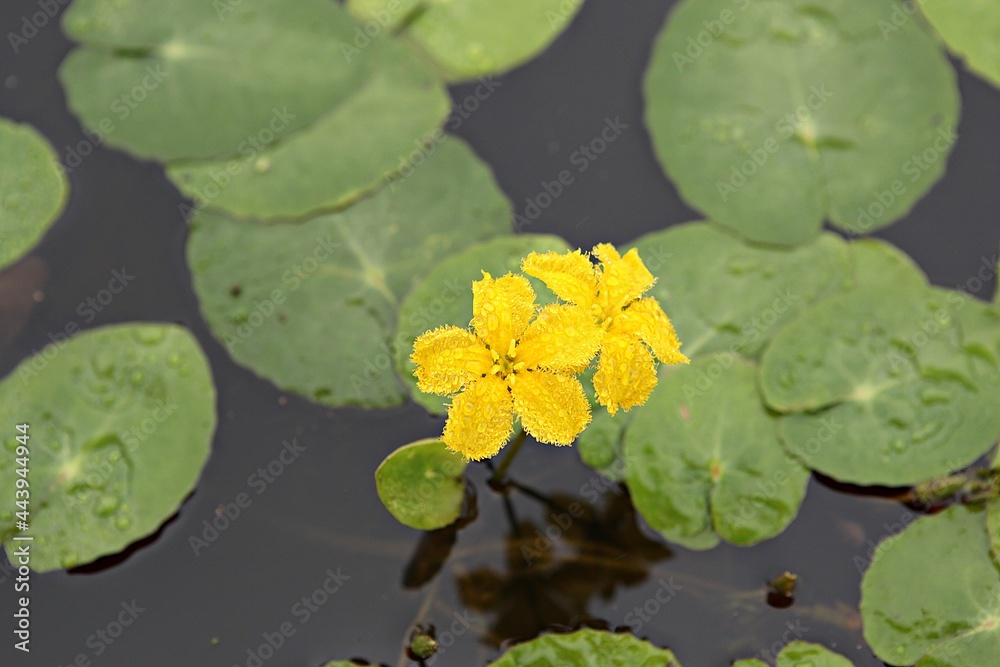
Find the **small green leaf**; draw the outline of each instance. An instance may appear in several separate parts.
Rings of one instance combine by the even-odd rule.
[[[921,518],[902,533],[881,543],[863,580],[861,610],[865,637],[878,657],[893,665],[916,665],[920,667],[983,667],[994,663],[1000,652],[1000,572],[990,556],[983,509],[954,506],[939,514]]]
[[[920,21],[910,20],[888,39],[877,27],[878,21],[903,8],[896,0],[817,0],[806,3],[735,3],[730,0],[687,0],[677,5],[654,49],[645,84],[647,119],[656,153],[683,197],[709,218],[754,241],[793,245],[818,236],[824,220],[855,233],[868,233],[900,219],[941,176],[954,141],[960,105],[954,70]]]
[[[418,0],[348,0],[347,8],[358,18],[374,29],[388,26],[409,37],[443,72],[447,79],[454,81],[501,73],[529,60],[545,49],[552,40],[565,28],[582,4],[584,0],[507,0],[501,3],[490,0],[452,0],[448,2],[430,2]]]
[[[386,509],[399,521],[408,526],[422,530],[434,530],[451,524],[459,517],[464,499],[464,480],[462,476],[468,462],[437,439],[427,439],[408,444],[396,450],[385,459],[375,472],[375,477],[378,495]]]
[[[45,139],[30,126],[17,124],[0,118],[0,269],[12,264],[38,243],[51,223],[59,216],[66,202],[69,186],[61,170],[57,155]]]
[[[681,667],[673,653],[666,649],[661,649],[627,634],[614,634],[609,632],[589,629],[583,629],[572,633],[545,635],[513,647],[488,667],[520,667],[524,666],[539,667]]]
[[[85,127],[100,131],[109,145],[124,148],[140,156],[165,160],[233,155],[255,149],[252,143],[264,129],[273,130],[277,110],[283,134],[309,126],[363,87],[373,63],[373,48],[348,59],[344,49],[354,40],[357,23],[336,3],[325,0],[298,0],[292,4],[253,0],[230,4],[188,0],[76,0],[63,15],[63,27],[71,38],[81,43],[61,65],[60,74],[70,105]]]
[[[857,288],[866,287],[892,287],[909,285],[916,286],[928,286],[927,277],[917,264],[905,253],[888,242],[873,237],[852,241],[849,246],[854,270],[854,283]]]
[[[30,502],[27,534],[34,536],[31,567],[40,571],[72,567],[118,551],[155,531],[180,505],[195,484],[209,452],[216,421],[215,392],[207,361],[190,332],[174,325],[127,324],[88,331],[25,360],[0,385],[0,423],[4,424],[5,455],[0,461],[0,487],[11,500],[0,516],[0,533],[10,555],[19,543],[11,539],[18,532],[13,502],[17,468],[15,424],[28,424]]]
[[[266,224],[234,220],[204,211],[194,216],[187,254],[201,308],[214,335],[224,343],[234,359],[279,386],[325,404],[382,407],[401,403],[407,395],[392,366],[397,352],[391,341],[399,301],[426,272],[444,257],[510,229],[510,208],[488,170],[459,139],[450,139],[407,178],[340,213],[320,216],[299,224]]]
[[[775,667],[854,667],[853,663],[846,658],[827,649],[821,645],[798,641],[792,641],[786,645],[778,655]],[[755,659],[748,659],[735,662],[732,667],[767,667],[765,662]]]
[[[1000,370],[987,351],[1000,349],[1000,327],[993,328],[991,341],[983,319],[995,315],[989,305],[947,290],[905,286],[862,289],[822,301],[781,330],[763,356],[760,387],[769,406],[788,415],[782,419],[781,432],[784,447],[810,467],[839,480],[855,484],[901,486],[946,474],[972,462],[992,445],[1000,433],[1000,415],[993,407],[1000,384]]]
[[[847,289],[851,280],[851,260],[847,244],[831,233],[796,248],[771,248],[747,244],[731,234],[705,223],[692,223],[649,234],[633,243],[648,268],[658,279],[649,294],[658,299],[677,330],[685,354],[692,357],[723,351],[734,352],[755,360],[781,326],[814,302]]]
[[[196,206],[224,209],[236,216],[300,217],[314,210],[343,207],[397,178],[408,176],[436,150],[441,142],[450,140],[439,127],[450,105],[445,89],[398,44],[382,40],[369,47],[378,55],[373,71],[361,87],[306,129],[288,133],[257,151],[252,145],[237,158],[170,165],[167,173],[183,193],[194,199]]]
[[[960,3],[943,0],[924,0],[918,5],[924,15],[935,28],[953,52],[964,59],[969,69],[985,78],[996,86],[1000,86],[1000,7],[991,0],[964,0]],[[891,20],[886,20],[882,25],[890,39],[895,30]]]
[[[449,398],[424,393],[419,390],[413,373],[416,367],[410,359],[415,339],[424,332],[445,325],[468,327],[472,317],[472,282],[482,279],[482,272],[487,271],[496,278],[510,272],[520,272],[520,261],[533,251],[542,252],[553,251],[562,252],[568,249],[566,242],[556,236],[542,235],[519,235],[515,236],[500,236],[469,247],[444,259],[430,270],[406,297],[399,309],[398,326],[394,340],[396,370],[410,390],[414,400],[433,414],[445,414]],[[539,280],[529,278],[535,289],[538,304],[553,302],[554,298]]]
[[[765,410],[756,391],[756,367],[727,353],[702,357],[664,377],[645,406],[634,408],[637,412],[625,434],[626,480],[635,506],[650,525],[672,541],[693,549],[710,549],[722,538],[739,545],[751,545],[779,534],[794,518],[803,499],[809,474],[803,466],[784,452],[777,437],[777,419]]]

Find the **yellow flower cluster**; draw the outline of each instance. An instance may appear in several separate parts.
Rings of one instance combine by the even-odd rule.
[[[599,266],[584,252],[532,254],[522,261],[522,272],[542,280],[563,302],[538,308],[530,282],[522,275],[509,274],[496,279],[484,271],[483,279],[473,283],[473,316],[469,330],[447,325],[425,333],[415,341],[413,355],[419,388],[424,392],[454,397],[441,441],[470,460],[493,457],[509,439],[515,415],[528,433],[541,443],[570,445],[590,421],[590,404],[576,375],[586,370],[595,356],[600,355],[593,381],[598,402],[612,414],[644,403],[657,383],[655,358],[668,364],[688,363],[670,320],[654,298],[643,296],[656,281],[633,248],[622,257],[611,244],[601,244],[592,249]]]

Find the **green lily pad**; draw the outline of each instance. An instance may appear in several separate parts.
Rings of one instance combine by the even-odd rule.
[[[959,4],[945,0],[923,0],[919,5],[921,11],[942,37],[951,51],[964,59],[969,69],[985,78],[996,86],[1000,86],[1000,7],[990,0],[965,0]],[[889,17],[880,26],[890,39],[897,32],[896,17]]]
[[[577,449],[583,462],[611,480],[620,481],[624,479],[625,462],[624,451],[624,433],[637,412],[633,411],[621,411],[611,416],[604,407],[599,406],[592,409],[592,420],[577,439]],[[584,379],[584,385],[588,390],[592,390],[592,381]]]
[[[450,139],[410,176],[339,213],[320,216],[299,224],[266,224],[234,220],[206,211],[194,216],[187,254],[203,313],[215,336],[224,342],[233,358],[279,386],[325,404],[382,407],[402,403],[407,393],[392,368],[395,354],[390,337],[396,326],[396,311],[402,297],[435,263],[471,244],[510,231],[510,208],[489,171],[459,139]]]
[[[470,79],[489,74],[498,74],[528,61],[542,51],[568,24],[582,4],[582,0],[510,0],[498,3],[491,0],[454,0],[447,2],[428,2],[420,0],[348,0],[347,8],[373,32],[386,28],[397,30],[412,40],[451,81]]]
[[[463,474],[468,462],[437,439],[427,439],[408,444],[396,450],[385,459],[375,472],[375,478],[378,495],[386,509],[401,523],[420,530],[434,530],[451,524],[460,516],[464,498],[464,481]]]
[[[971,346],[964,322],[974,322],[989,306],[954,292],[920,287],[865,288],[822,301],[781,330],[763,356],[760,387],[769,407],[788,414],[782,419],[781,436],[786,449],[810,467],[839,480],[855,484],[901,486],[944,475],[972,462],[992,446],[1000,432],[1000,415],[993,409],[1000,381],[996,362],[982,356],[982,344]]]
[[[30,126],[22,125],[0,118],[0,269],[12,264],[38,243],[47,229],[63,210],[67,199],[69,185],[60,168],[58,158],[46,140]]]
[[[999,568],[1000,566],[1000,500],[994,499],[988,506],[988,510],[987,523],[989,531],[991,546],[991,551]]]
[[[670,317],[683,344],[682,351],[691,358],[724,350],[756,360],[779,328],[811,304],[827,296],[841,292],[850,285],[852,268],[848,245],[834,234],[826,234],[804,245],[790,249],[749,245],[732,235],[706,223],[690,223],[645,235],[633,244],[650,270],[658,279],[649,294],[656,297]]]
[[[3,436],[6,454],[0,461],[0,485],[11,499],[0,516],[0,534],[10,555],[18,546],[14,498],[19,455],[16,425],[27,424],[29,502],[28,535],[33,536],[31,568],[41,571],[72,567],[119,551],[131,543],[154,532],[176,510],[194,486],[208,456],[215,424],[215,391],[208,364],[195,339],[187,330],[171,324],[129,324],[99,328],[45,348],[42,352],[24,361],[0,385],[0,417],[8,430]]]
[[[795,245],[818,235],[825,219],[851,232],[869,233],[902,217],[941,176],[955,136],[960,103],[954,70],[920,21],[908,21],[888,40],[876,26],[879,20],[902,8],[896,0],[818,0],[807,3],[687,0],[677,5],[656,45],[646,78],[647,120],[656,153],[684,198],[709,218],[754,241]]]
[[[344,207],[388,182],[398,171],[404,177],[417,168],[447,139],[440,126],[451,104],[445,89],[399,45],[383,39],[369,47],[379,56],[370,77],[350,97],[317,120],[313,125],[258,150],[251,146],[235,159],[170,165],[167,173],[183,193],[193,198],[198,207],[221,208],[237,216],[299,217],[318,209]]]
[[[867,238],[853,241],[849,246],[854,268],[854,283],[856,287],[880,287],[909,285],[914,286],[925,286],[929,284],[926,275],[920,268],[906,253],[887,242],[880,239]]]
[[[71,107],[87,128],[99,130],[109,145],[124,148],[140,156],[168,160],[241,154],[280,113],[283,133],[308,126],[363,87],[372,64],[372,49],[348,59],[343,50],[353,42],[358,24],[336,3],[323,0],[304,0],[288,3],[247,0],[237,3],[215,3],[198,0],[154,0],[148,3],[113,0],[76,0],[63,16],[63,26],[70,37],[83,44],[69,55],[59,70]]]
[[[493,663],[489,667],[520,667],[529,665],[533,667],[681,667],[673,653],[666,649],[658,648],[629,634],[618,634],[592,629],[583,629],[572,633],[545,635],[513,647]]]
[[[900,534],[881,543],[862,582],[861,611],[865,637],[878,657],[893,665],[916,665],[920,667],[981,667],[995,663],[1000,651],[1000,570],[990,556],[983,510],[955,506],[939,514],[921,518]]]
[[[853,663],[845,657],[831,651],[820,645],[799,641],[794,641],[787,644],[777,656],[776,667],[854,667]],[[748,659],[735,662],[732,667],[768,667],[765,662],[755,659]]]
[[[562,252],[568,249],[566,242],[555,236],[526,234],[514,236],[502,236],[471,246],[446,258],[431,269],[406,297],[400,307],[394,344],[396,369],[410,390],[413,400],[433,414],[445,415],[450,398],[425,393],[419,390],[414,373],[416,367],[410,359],[415,339],[426,331],[445,325],[468,327],[472,317],[472,283],[482,278],[483,270],[497,278],[509,272],[520,272],[520,261],[533,251],[541,253],[551,251]],[[556,300],[541,282],[529,277],[535,289],[538,304],[542,305]]]
[[[777,419],[765,410],[756,391],[757,375],[755,366],[725,353],[694,359],[690,365],[678,368],[657,386],[647,404],[640,407],[625,433],[626,481],[636,508],[653,528],[661,532],[667,539],[692,549],[707,549],[716,545],[720,537],[738,545],[751,545],[779,534],[795,518],[805,494],[809,471],[785,452],[778,441]]]

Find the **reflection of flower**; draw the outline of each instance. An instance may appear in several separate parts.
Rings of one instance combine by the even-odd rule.
[[[598,401],[613,415],[620,408],[627,410],[646,401],[658,381],[653,355],[662,362],[673,364],[690,362],[679,350],[681,344],[669,319],[655,298],[641,296],[651,288],[655,279],[645,266],[634,247],[622,257],[611,244],[599,244],[592,252],[601,262],[600,268],[594,266],[589,257],[579,251],[563,254],[552,252],[541,254],[533,253],[522,262],[522,270],[529,275],[539,278],[560,298],[591,314],[588,327],[600,336],[600,358],[593,382]]]
[[[580,383],[572,374],[584,369],[597,351],[602,332],[593,326],[588,311],[573,305],[549,305],[537,311],[534,291],[525,277],[509,274],[495,280],[485,271],[483,279],[473,283],[473,317],[470,331],[449,325],[424,333],[415,342],[412,357],[419,388],[431,394],[456,395],[450,406],[442,441],[450,448],[475,461],[494,456],[509,439],[514,416],[519,417],[525,430],[540,442],[563,445],[572,443],[590,420],[589,404]]]

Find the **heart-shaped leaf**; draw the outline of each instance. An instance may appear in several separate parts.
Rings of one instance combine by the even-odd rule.
[[[489,667],[517,667],[529,665],[533,667],[682,667],[670,650],[661,649],[627,634],[617,634],[591,629],[583,629],[572,633],[546,635],[512,647],[503,656],[491,663]]]

